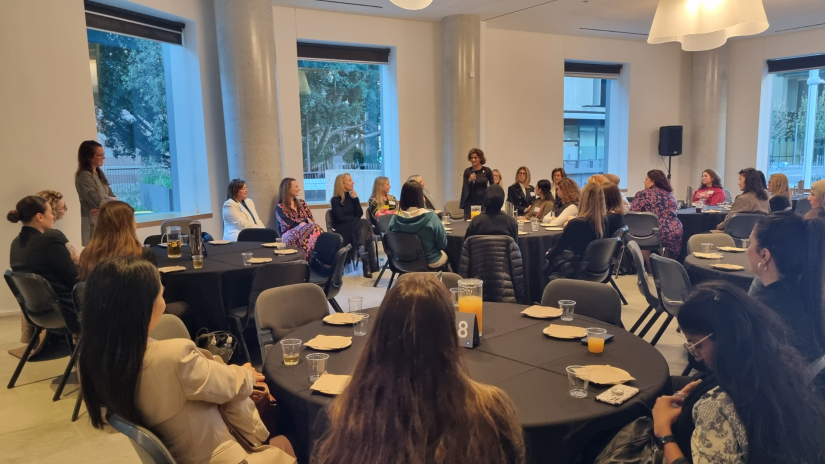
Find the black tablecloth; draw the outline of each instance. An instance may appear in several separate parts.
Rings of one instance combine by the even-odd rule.
[[[732,283],[747,291],[750,287],[754,276],[745,252],[732,253],[715,250],[712,252],[722,254],[723,258],[714,260],[698,258],[692,255],[685,257],[684,264],[692,285],[712,280],[724,280]],[[710,266],[720,263],[742,265],[746,270],[738,271],[727,271],[715,269]]]
[[[522,257],[522,263],[524,271],[525,293],[528,297],[530,302],[540,302],[544,288],[547,282],[542,272],[545,262],[544,257],[547,250],[553,247],[561,235],[562,231],[548,231],[541,226],[537,232],[533,232],[529,222],[523,225],[523,230],[530,233],[526,235],[520,235],[518,242]],[[464,220],[455,220],[446,228],[453,228],[448,233],[447,253],[453,272],[458,273],[459,266],[465,235],[470,223]]]
[[[669,380],[669,369],[665,360],[655,347],[622,329],[579,316],[570,322],[530,319],[518,313],[527,306],[511,304],[484,302],[484,336],[480,347],[462,350],[473,380],[495,385],[507,392],[515,404],[527,441],[529,462],[572,462],[577,454],[586,449],[591,439],[599,433],[618,428],[646,413]],[[293,443],[301,462],[306,462],[315,442],[326,430],[326,416],[321,413],[335,398],[311,392],[305,355],[316,351],[304,346],[301,353],[301,363],[296,366],[284,366],[280,347],[275,347],[269,352],[263,371],[286,420],[292,419],[297,427]],[[607,364],[625,369],[637,379],[627,384],[640,389],[640,394],[618,407],[595,401],[595,397],[608,388],[590,384],[587,399],[570,398],[566,370],[567,365]],[[604,354],[591,354],[579,340],[556,340],[543,335],[542,330],[551,323],[557,324],[607,328],[615,339],[606,345]],[[353,337],[353,346],[338,352],[331,352],[327,371],[333,374],[352,374],[367,337]],[[318,321],[299,328],[287,337],[306,341],[319,334],[352,336],[352,326],[334,326]],[[377,309],[367,310],[374,318]],[[370,331],[375,326],[371,320]]]
[[[677,211],[677,215],[683,226],[683,234],[681,250],[679,260],[683,260],[687,256],[688,252],[687,244],[690,237],[697,234],[708,233],[713,230],[725,219],[728,211],[718,212],[709,212],[697,213],[695,208],[685,208]]]
[[[272,249],[263,247],[258,242],[235,242],[224,245],[204,244],[208,254],[201,269],[194,269],[187,246],[185,246],[181,258],[169,259],[165,248],[156,245],[151,248],[158,258],[158,267],[173,266],[186,266],[185,271],[162,274],[162,282],[165,287],[164,297],[167,302],[184,301],[192,308],[195,329],[206,328],[211,331],[228,329],[226,314],[229,309],[247,305],[255,270],[259,265],[243,266],[241,252],[253,252],[255,257],[273,257],[273,263],[303,260],[302,252],[289,255],[275,255]]]

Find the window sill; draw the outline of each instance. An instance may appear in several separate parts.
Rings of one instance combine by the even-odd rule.
[[[137,214],[136,217],[137,225],[138,229],[150,227],[156,227],[162,224],[163,221],[171,219],[180,219],[187,218],[193,220],[207,219],[213,217],[212,213],[200,214],[189,214],[177,212],[171,212],[169,213]]]

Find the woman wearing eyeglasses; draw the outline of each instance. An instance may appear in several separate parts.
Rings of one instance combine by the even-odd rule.
[[[821,442],[821,431],[825,429],[825,400],[815,392],[808,366],[802,356],[789,342],[789,331],[777,314],[733,285],[725,282],[711,282],[696,286],[679,311],[678,319],[679,325],[688,342],[684,347],[699,361],[705,363],[716,385],[709,389],[701,387],[706,381],[693,382],[674,395],[659,397],[653,410],[654,434],[664,450],[664,464],[707,463],[812,463],[825,461],[825,449]]]
[[[508,189],[507,201],[514,205],[518,213],[518,216],[524,216],[536,199],[536,190],[530,183],[531,178],[529,169],[525,166],[520,166],[517,171],[514,183]]]

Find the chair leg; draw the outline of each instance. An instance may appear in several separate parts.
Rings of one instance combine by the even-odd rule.
[[[635,332],[642,323],[653,309],[653,307],[652,306],[648,306],[646,310],[643,313],[637,320],[629,331],[631,333],[635,333]]]
[[[384,273],[388,267],[389,265],[389,260],[387,260],[381,270],[378,276],[373,285],[373,287],[377,287],[377,286],[381,279]]]
[[[13,374],[7,387],[9,389],[13,388],[30,354],[34,347],[34,345],[39,339],[40,334],[42,331],[42,327],[36,327],[31,339],[24,352]]]
[[[78,419],[79,413],[80,408],[83,401],[82,390],[78,389],[78,396],[76,402],[71,419],[72,422],[74,422]]]
[[[396,275],[395,271],[394,273],[393,271],[392,273],[389,284],[388,283],[387,292],[392,286],[393,282]]]
[[[335,299],[336,298],[331,298],[333,299],[328,300],[331,305],[335,311],[339,313],[343,313],[343,311],[339,304]]]
[[[622,246],[614,274],[614,277],[618,277],[621,268],[621,264],[623,259],[623,255],[625,250],[625,246]]]
[[[61,379],[53,397],[53,401],[59,400],[61,396],[66,383],[75,364],[77,356],[79,351],[76,346],[75,346],[70,357],[70,359],[66,367],[63,375]]]
[[[688,364],[685,369],[682,373],[681,375],[684,376],[688,376],[693,369],[691,365],[689,364]]]
[[[661,315],[663,313],[659,312],[656,312],[638,335],[640,338],[644,338],[644,337]]]
[[[244,328],[242,326],[240,318],[234,318],[238,332],[239,340],[242,346],[247,362],[251,363],[251,358],[248,350],[243,332],[244,332]]]
[[[651,346],[655,346],[657,342],[658,342],[662,335],[673,319],[673,315],[668,314],[668,316],[664,322],[661,326],[659,330],[656,334],[651,342]]]
[[[620,297],[621,301],[622,301],[623,305],[628,305],[628,303],[622,293],[613,279],[612,275],[608,278],[610,283],[616,291]]]

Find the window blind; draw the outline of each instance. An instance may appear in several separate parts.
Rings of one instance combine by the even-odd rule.
[[[330,61],[349,62],[380,64],[389,64],[390,48],[379,48],[348,46],[301,42],[297,42],[298,59],[304,59]]]
[[[774,73],[790,71],[798,71],[814,69],[825,68],[825,54],[819,54],[806,56],[767,60],[768,69],[769,73]]]
[[[576,62],[569,62],[565,61],[565,77],[577,77],[603,79],[617,79],[622,69],[622,64],[603,64]]]
[[[88,28],[170,43],[182,45],[183,31],[185,24],[135,12],[90,1],[84,1],[86,23]]]

